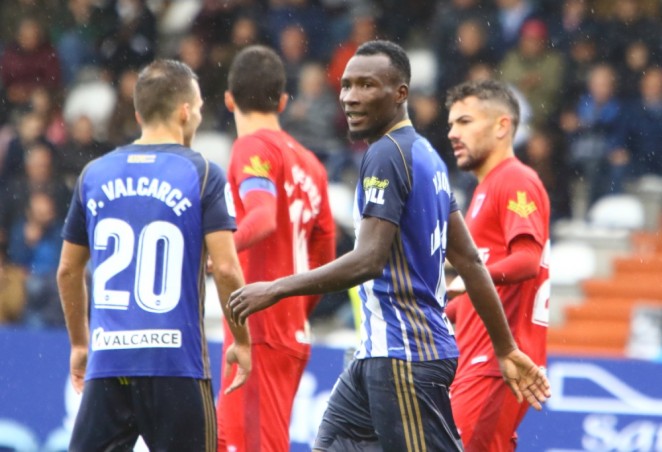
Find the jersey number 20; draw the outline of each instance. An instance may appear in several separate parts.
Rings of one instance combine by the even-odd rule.
[[[171,223],[163,221],[155,221],[146,225],[140,233],[137,248],[135,244],[135,235],[131,226],[123,220],[112,218],[105,218],[98,223],[94,231],[94,250],[107,250],[111,237],[114,245],[111,255],[97,266],[93,274],[93,290],[95,307],[105,309],[129,309],[130,291],[106,289],[109,280],[127,268],[133,260],[135,253],[136,266],[133,291],[136,302],[145,311],[156,313],[165,313],[175,308],[181,297],[181,274],[183,266],[184,246],[184,238],[178,227]],[[160,281],[156,282],[157,272],[157,265],[161,265],[160,272],[161,276]],[[157,259],[160,241],[162,245],[162,259]]]

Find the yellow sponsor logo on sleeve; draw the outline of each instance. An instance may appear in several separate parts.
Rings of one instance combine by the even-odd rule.
[[[527,193],[523,191],[517,191],[517,201],[509,200],[508,203],[507,209],[513,212],[523,218],[528,217],[532,213],[537,210],[536,204],[532,201],[528,201]]]
[[[261,160],[259,156],[254,156],[250,158],[250,165],[245,165],[242,171],[246,174],[258,177],[268,178],[271,166],[269,162],[265,160]]]
[[[371,188],[381,189],[382,190],[386,188],[390,183],[388,179],[381,180],[374,176],[364,178],[363,183],[363,187],[365,191]]]

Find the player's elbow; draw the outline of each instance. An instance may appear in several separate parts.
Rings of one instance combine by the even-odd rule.
[[[79,272],[75,267],[65,262],[61,262],[58,267],[56,275],[56,279],[58,287],[61,287],[67,284],[75,278]]]
[[[234,281],[242,278],[242,274],[241,269],[236,262],[222,262],[214,262],[211,267],[211,271],[214,276],[215,280],[230,280]]]

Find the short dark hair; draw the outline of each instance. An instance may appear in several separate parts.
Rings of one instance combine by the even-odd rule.
[[[462,83],[450,89],[447,93],[445,104],[446,108],[450,109],[453,104],[472,96],[484,101],[494,102],[504,107],[510,114],[514,133],[518,126],[520,118],[520,109],[519,104],[515,96],[508,86],[502,82],[490,79],[489,80],[473,81]]]
[[[382,54],[387,56],[390,60],[392,65],[396,70],[402,82],[409,85],[411,78],[411,67],[409,58],[404,49],[397,44],[390,41],[382,40],[373,40],[365,43],[360,46],[355,53],[355,55],[367,55],[365,56]]]
[[[274,50],[262,45],[253,45],[245,48],[235,56],[230,67],[228,77],[228,90],[232,94],[235,103],[240,110],[244,112],[256,111],[266,113],[277,112],[281,96],[285,90],[286,77],[285,70],[282,60]]]
[[[194,96],[194,90],[191,82],[198,78],[191,68],[183,62],[167,59],[160,59],[154,61],[140,71],[134,90],[134,107],[144,122],[148,123],[167,120],[179,104],[192,100]]]

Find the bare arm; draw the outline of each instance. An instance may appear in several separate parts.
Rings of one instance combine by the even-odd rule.
[[[312,295],[344,290],[381,275],[389,257],[391,246],[398,228],[394,223],[374,217],[365,217],[361,222],[359,237],[355,249],[335,260],[327,264],[310,271],[278,279],[272,282],[251,284],[232,294],[230,304],[234,320],[242,324],[250,314],[265,309],[283,298],[298,295]]]
[[[70,369],[72,385],[79,394],[83,389],[87,360],[89,337],[88,308],[88,297],[85,282],[86,265],[90,255],[87,247],[64,241],[57,273],[57,280],[61,302],[71,345]]]
[[[238,259],[234,243],[232,231],[216,231],[205,235],[205,243],[210,255],[211,261],[210,269],[216,285],[221,306],[224,314],[228,320],[228,324],[234,338],[234,343],[226,352],[226,373],[231,373],[233,363],[237,363],[238,371],[231,385],[226,391],[226,394],[236,389],[245,383],[251,370],[250,337],[247,326],[237,324],[231,320],[228,304],[228,300],[231,293],[244,285],[243,274]]]
[[[482,261],[461,215],[458,210],[450,215],[447,256],[466,284],[468,294],[476,311],[481,318],[491,339],[504,379],[520,402],[524,396],[533,407],[540,410],[542,402],[551,395],[549,383],[543,373],[530,358],[519,350],[509,328],[502,305],[490,276]]]

